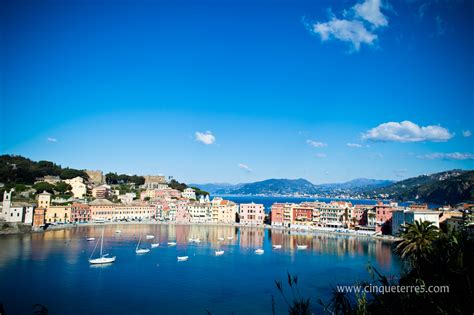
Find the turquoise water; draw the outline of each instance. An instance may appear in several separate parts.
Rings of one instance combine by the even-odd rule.
[[[390,243],[350,236],[319,234],[315,235],[297,234],[253,228],[239,228],[228,226],[109,225],[105,226],[84,226],[73,229],[52,231],[28,235],[0,236],[0,303],[4,304],[6,314],[32,314],[32,306],[37,303],[47,306],[50,314],[206,314],[206,310],[218,314],[271,314],[271,295],[275,296],[277,314],[287,314],[285,305],[275,287],[274,280],[285,280],[287,271],[298,275],[300,293],[311,298],[314,309],[318,310],[317,299],[329,300],[331,288],[338,284],[353,284],[356,280],[370,279],[365,267],[370,262],[386,275],[399,275],[399,261],[392,255]],[[99,237],[104,227],[106,252],[117,256],[116,264],[107,266],[93,267],[88,264],[88,259],[94,247],[94,242],[86,242],[87,237]],[[160,246],[149,253],[138,257],[135,253],[138,235],[153,234]],[[187,242],[190,237],[200,237],[201,243],[196,244]],[[296,244],[308,244],[308,250],[296,250]],[[177,262],[177,256],[190,256],[187,262]],[[254,254],[255,248],[263,248],[266,252],[262,255]],[[217,249],[226,251],[224,255],[216,257],[214,253]],[[165,244],[169,241],[176,241],[178,246],[170,247]],[[283,248],[278,250],[272,249],[272,244],[281,244]],[[114,232],[117,228],[123,231],[120,235]],[[144,241],[144,246],[150,246],[150,241]],[[224,237],[225,241],[219,242],[218,237]]]

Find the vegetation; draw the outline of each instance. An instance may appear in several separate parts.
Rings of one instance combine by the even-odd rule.
[[[145,179],[143,176],[133,175],[119,174],[110,172],[105,175],[107,184],[111,185],[124,184],[134,184],[138,186],[142,185],[145,183]]]
[[[168,185],[170,188],[178,190],[182,192],[188,187],[185,183],[181,183],[174,179],[171,179]],[[204,196],[209,195],[209,193],[197,187],[189,187],[195,190],[196,197],[197,196],[203,195]]]

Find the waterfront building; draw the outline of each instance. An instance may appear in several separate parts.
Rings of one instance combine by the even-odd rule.
[[[37,229],[44,226],[45,222],[45,216],[46,208],[42,208],[38,207],[34,209],[33,222],[33,229]]]
[[[48,223],[70,223],[71,221],[71,206],[50,206],[46,209],[45,218],[45,222]]]
[[[340,228],[348,225],[352,216],[352,205],[350,202],[338,201],[333,201],[329,203],[321,203],[317,206],[320,213],[320,225],[323,227],[336,228]]]
[[[82,177],[78,176],[76,178],[70,179],[65,180],[64,182],[68,184],[72,187],[71,191],[73,194],[74,198],[78,198],[78,199],[82,198],[86,195],[87,189],[86,185],[84,184],[84,180]]]
[[[271,207],[270,217],[271,225],[274,226],[278,227],[282,227],[283,225],[284,220],[283,220],[285,204],[283,203],[273,203]]]
[[[385,204],[382,202],[378,202],[376,206],[375,207],[375,215],[376,213],[375,222],[375,231],[377,232],[388,233],[387,229],[391,228],[392,210],[393,212],[394,208],[393,205],[389,204]]]
[[[240,224],[247,225],[252,225],[259,226],[264,224],[265,213],[263,204],[248,203],[246,204],[240,204],[240,209],[239,213],[240,217]]]
[[[33,218],[34,205],[28,203],[20,202],[12,202],[12,196],[13,189],[9,191],[4,191],[2,206],[2,209],[0,213],[0,218],[8,222],[13,223],[17,223],[32,224]]]
[[[110,194],[110,186],[104,184],[104,185],[97,186],[92,189],[92,195],[94,198],[101,199],[107,198]]]
[[[185,188],[182,194],[183,199],[184,198],[191,199],[195,200],[196,198],[195,190],[191,188]]]
[[[76,202],[72,204],[71,209],[71,222],[87,222],[91,221],[91,210],[89,205]]]
[[[219,197],[216,197],[212,200],[211,204],[212,222],[219,223],[235,223],[235,218],[238,211],[238,205],[231,201],[223,199]]]
[[[211,209],[211,205],[210,203],[198,202],[193,201],[188,204],[188,209],[190,216],[190,222],[193,223],[202,223],[211,222],[212,220]]]
[[[86,170],[86,174],[87,174],[89,178],[89,182],[95,185],[100,185],[105,183],[105,176],[104,176],[102,171],[98,170]]]
[[[186,224],[190,223],[190,212],[189,214],[187,203],[182,201],[177,203],[176,222],[176,223],[181,224]]]
[[[299,205],[296,204],[292,205],[292,224],[291,226],[296,228],[307,229],[312,226],[313,226],[313,210],[314,208],[308,205],[302,205],[304,204]]]
[[[115,210],[112,216],[112,220],[149,220],[155,218],[156,214],[156,207],[145,203],[137,202],[133,202],[132,204],[124,205],[119,204],[115,205]]]
[[[96,199],[89,204],[91,212],[91,220],[109,220],[107,221],[113,220],[115,212],[115,204],[110,201],[106,199]]]
[[[412,224],[416,221],[422,222],[425,221],[432,222],[434,226],[439,227],[439,217],[440,213],[437,211],[417,207],[415,209],[411,208],[405,209],[394,209],[392,212],[391,225],[392,223],[392,235],[398,235],[402,232],[405,225],[408,224]],[[422,211],[421,209],[426,209]]]

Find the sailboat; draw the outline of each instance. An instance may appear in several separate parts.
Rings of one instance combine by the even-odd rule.
[[[224,250],[217,250],[219,251],[215,251],[215,255],[218,256],[220,256],[224,254]]]
[[[151,243],[151,248],[155,248],[159,247],[160,244],[158,243]]]
[[[278,244],[274,244],[273,247],[275,249],[281,249],[282,247],[282,245]]]
[[[109,257],[108,258],[109,254],[103,254],[103,244],[104,230],[102,230],[102,233],[100,243],[100,255],[98,258],[92,259],[92,257],[99,242],[98,241],[89,259],[89,263],[92,264],[106,264],[115,262],[117,256]]]
[[[264,254],[264,250],[262,249],[256,249],[255,252],[255,254],[260,255]]]
[[[306,245],[297,245],[297,249],[300,250],[308,249],[306,248],[309,246]]]
[[[139,248],[140,243],[141,239],[141,235],[138,242],[138,243],[136,247],[136,254],[144,254],[149,252],[150,250],[151,249],[143,248]]]
[[[154,239],[154,235],[146,235],[146,239]]]
[[[177,256],[177,260],[178,262],[181,261],[187,261],[189,258],[189,256]]]

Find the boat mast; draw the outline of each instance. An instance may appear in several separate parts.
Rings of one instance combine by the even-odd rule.
[[[100,256],[101,257],[102,257],[102,253],[103,243],[104,229],[102,231],[101,241]]]
[[[141,235],[139,238],[139,239],[136,249],[137,250],[138,250],[140,243],[141,239]]]

